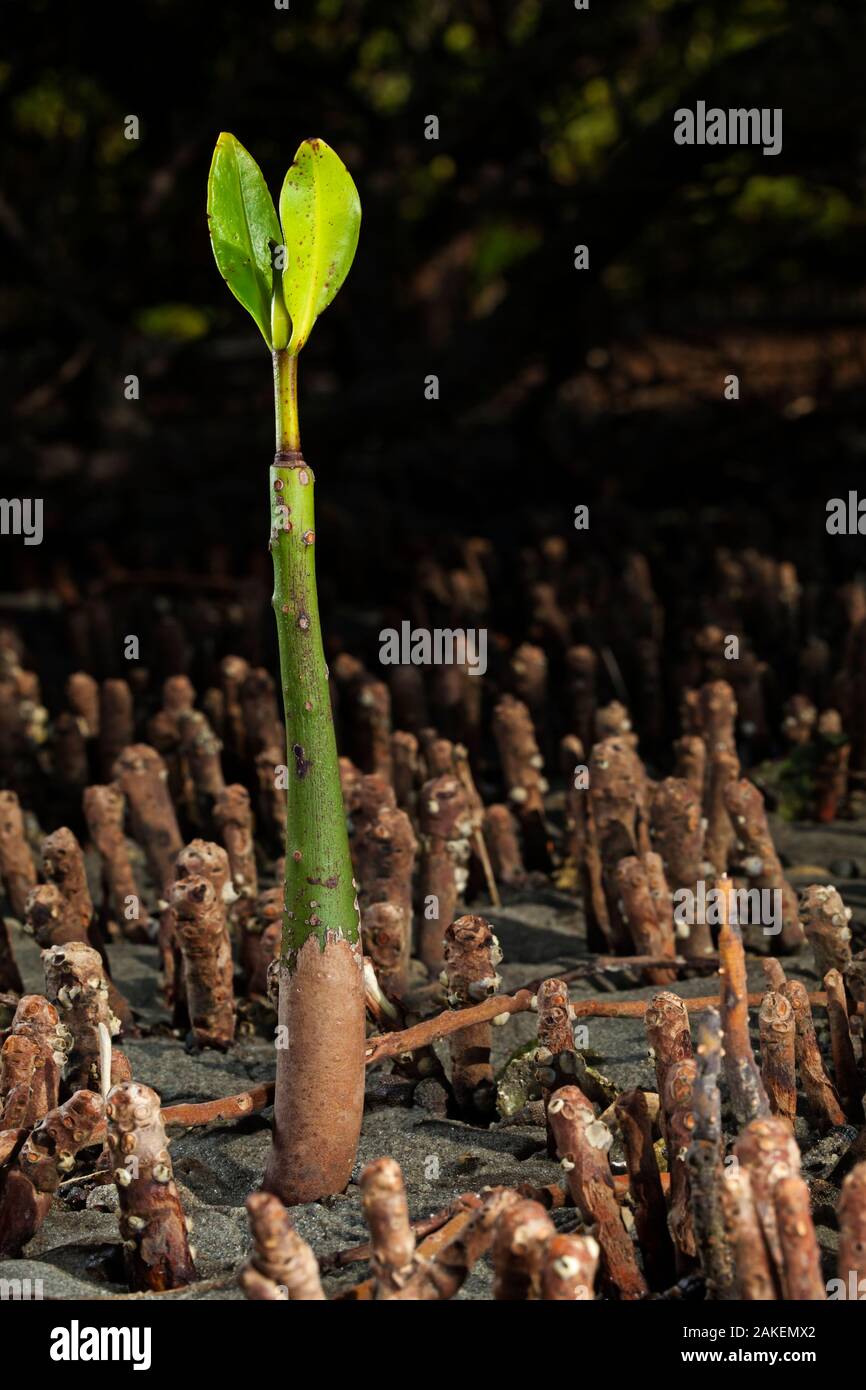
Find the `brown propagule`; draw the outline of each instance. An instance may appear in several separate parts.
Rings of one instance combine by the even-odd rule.
[[[639,1268],[632,1243],[623,1224],[607,1156],[612,1137],[606,1125],[596,1118],[592,1105],[577,1087],[569,1086],[556,1091],[548,1106],[548,1114],[570,1192],[585,1221],[592,1226],[600,1249],[603,1275],[607,1287],[615,1297],[626,1299],[641,1298],[648,1290]]]
[[[315,1254],[297,1233],[284,1206],[275,1195],[264,1192],[250,1194],[246,1202],[253,1242],[253,1251],[237,1277],[247,1299],[255,1301],[325,1301]]]
[[[180,1287],[197,1279],[193,1253],[188,1240],[189,1221],[185,1218],[173,1174],[158,1095],[149,1087],[130,1080],[114,1087],[109,1093],[105,1108],[108,1124],[108,1141],[120,1203],[120,1227],[131,1288],[138,1290],[162,1291]]]
[[[675,1281],[674,1251],[667,1220],[667,1206],[652,1137],[652,1126],[646,1095],[643,1091],[633,1090],[619,1096],[614,1104],[625,1151],[629,1177],[629,1188],[634,1205],[635,1227],[648,1281],[652,1289],[665,1289]]]
[[[235,1021],[232,950],[226,920],[226,903],[212,880],[201,875],[191,875],[177,880],[172,890],[171,905],[174,915],[175,929],[183,960],[183,972],[187,1006],[194,1036],[199,1045],[226,1049],[234,1039]]]
[[[799,981],[788,981],[783,991],[793,1010],[796,1028],[795,1045],[797,1068],[805,1092],[807,1105],[816,1124],[823,1128],[845,1124],[845,1117],[832,1084],[826,1073],[816,1038],[809,998],[804,986]]]
[[[424,783],[419,798],[419,822],[421,855],[419,877],[419,897],[423,906],[420,926],[419,955],[431,974],[438,974],[442,967],[445,930],[456,914],[456,908],[466,888],[471,836],[473,825],[467,794],[461,782],[454,775],[444,775]]]
[[[750,888],[780,892],[782,908],[782,923],[778,941],[782,951],[795,951],[803,941],[803,933],[799,919],[796,893],[786,879],[768,827],[763,798],[757,787],[746,779],[726,784],[724,794],[725,805],[731,820],[736,837],[735,849],[739,865],[747,876]]]
[[[496,967],[502,958],[498,942],[488,923],[480,916],[463,916],[451,924],[445,933],[443,980],[451,1006],[466,1005],[495,995],[500,982]],[[458,1105],[464,1114],[483,1118],[492,1115],[495,1102],[491,1049],[491,1023],[484,1021],[470,1025],[451,1035],[452,1084]]]
[[[693,1125],[686,1157],[690,1180],[691,1209],[696,1247],[711,1297],[729,1298],[734,1279],[732,1254],[725,1226],[725,1214],[722,1189],[726,1180],[719,1082],[722,1058],[721,1020],[717,1011],[711,1008],[699,1021],[696,1055],[696,1073],[692,1089]]]
[[[694,894],[699,880],[703,878],[704,836],[700,802],[688,782],[668,777],[656,786],[651,803],[651,831],[653,847],[660,856],[671,891],[685,889]],[[677,933],[683,954],[696,959],[713,953],[713,945],[709,926],[703,921],[697,921],[692,925],[678,924]]]
[[[795,1052],[796,1022],[791,1004],[784,994],[769,990],[765,996],[760,1009],[759,1020],[762,1080],[772,1114],[781,1116],[793,1125],[796,1114],[797,1097]]]
[[[722,1006],[721,1011],[725,1072],[734,1112],[741,1125],[769,1112],[769,1104],[752,1050],[749,1034],[748,995],[746,964],[741,931],[733,910],[734,899],[730,879],[720,879],[716,885],[721,905],[721,922],[718,942],[720,963],[719,968]]]
[[[100,1024],[107,1029],[109,1036],[115,1036],[120,1030],[120,1020],[112,1013],[108,984],[99,954],[83,942],[71,941],[63,945],[54,946],[43,952],[43,966],[45,974],[46,995],[54,1004],[72,1040],[64,1071],[64,1081],[68,1091],[83,1089],[101,1090],[100,1063]],[[123,1056],[114,1049],[112,1057],[112,1071],[125,1069]]]
[[[0,875],[14,916],[20,921],[24,920],[27,896],[36,883],[36,870],[31,852],[25,836],[23,818],[18,798],[14,791],[4,790],[0,792]]]
[[[96,1141],[105,1114],[101,1095],[90,1090],[78,1090],[62,1105],[49,1111],[29,1133],[22,1132],[23,1142],[0,1172],[0,1257],[17,1256],[36,1233],[48,1214],[53,1195],[74,1166],[76,1154]]]
[[[22,995],[18,1002],[9,1033],[0,1049],[0,1129],[29,1128],[36,1124],[59,1103],[61,1077],[72,1042],[70,1031],[61,1023],[58,1010],[41,995]]]
[[[83,808],[91,839],[101,857],[105,907],[124,935],[132,941],[148,940],[147,918],[124,834],[125,799],[117,784],[88,786],[83,792]]]

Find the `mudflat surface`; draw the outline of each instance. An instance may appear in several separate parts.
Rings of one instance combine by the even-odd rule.
[[[45,1299],[151,1298],[239,1299],[235,1276],[249,1244],[244,1199],[260,1182],[270,1141],[270,1109],[232,1123],[171,1132],[173,1162],[185,1209],[191,1215],[200,1283],[172,1295],[128,1295],[123,1275],[115,1188],[78,1173],[65,1186],[23,1261],[0,1261],[0,1278],[40,1279]],[[405,1089],[383,1085],[388,1063],[368,1073],[366,1113],[356,1168],[346,1194],[295,1209],[296,1226],[321,1259],[366,1240],[356,1176],[365,1162],[387,1153],[402,1166],[413,1220],[439,1210],[461,1193],[488,1185],[545,1184],[562,1180],[560,1165],[547,1157],[543,1128],[502,1121],[487,1129],[440,1117],[405,1099]],[[157,1089],[165,1106],[228,1096],[273,1076],[273,1045],[266,1036],[241,1036],[228,1053],[187,1051],[183,1039],[172,1034],[160,996],[156,947],[119,944],[110,947],[113,974],[139,1015],[143,1035],[123,1041],[136,1078]],[[551,887],[512,897],[497,911],[473,904],[495,927],[505,956],[500,969],[504,992],[577,965],[587,957],[582,910],[574,898]],[[791,881],[799,888],[810,882],[834,883],[853,912],[854,949],[866,945],[866,841],[858,824],[843,822],[828,828],[777,823],[773,830]],[[587,1060],[619,1090],[656,1085],[641,1019],[584,1019]],[[820,1138],[798,1119],[805,1178],[827,1180],[855,1131],[843,1128]],[[577,981],[570,990],[574,1000],[615,991],[618,999],[649,999],[655,991],[625,969]],[[495,1070],[535,1037],[536,1015],[526,1012],[493,1029]],[[15,949],[28,989],[42,990],[38,947],[16,932]],[[836,1236],[829,1204],[816,1212],[827,1277],[832,1277]],[[812,989],[821,988],[809,949],[784,960],[786,972]],[[490,1299],[489,1263],[480,1262],[458,1297]],[[677,983],[682,996],[713,994],[718,987],[713,973]],[[325,1279],[329,1294],[366,1276],[363,1262]],[[560,1230],[580,1230],[580,1218],[572,1208],[552,1214]],[[760,961],[750,962],[750,988],[764,988]],[[819,1039],[826,1050],[827,1028],[822,1011],[814,1016]],[[625,1170],[617,1141],[610,1153],[615,1171]],[[447,1069],[447,1044],[438,1047]]]

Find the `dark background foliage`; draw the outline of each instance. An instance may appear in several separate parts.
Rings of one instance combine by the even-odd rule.
[[[34,587],[81,599],[121,569],[268,583],[263,484],[272,446],[271,365],[254,325],[226,291],[212,262],[204,213],[207,170],[217,131],[230,129],[257,158],[275,192],[301,138],[319,134],[341,153],[360,189],[364,215],[358,259],[340,296],[318,324],[301,359],[302,436],[319,481],[322,584],[332,610],[352,622],[396,616],[414,560],[429,549],[449,560],[463,535],[487,535],[509,604],[520,584],[520,549],[543,534],[561,534],[599,565],[635,548],[648,556],[662,594],[699,620],[701,582],[713,545],[757,546],[797,562],[801,575],[840,581],[859,569],[861,540],[825,535],[825,501],[859,482],[866,443],[863,243],[866,142],[864,7],[856,0],[593,0],[585,13],[563,0],[292,0],[288,11],[262,0],[235,5],[166,0],[103,7],[29,2],[4,9],[2,184],[3,296],[2,306],[3,494],[45,497],[47,536],[39,549],[2,539],[18,596]],[[709,105],[783,108],[783,151],[674,145],[673,110],[701,99]],[[591,504],[589,540],[571,529],[576,504]],[[723,401],[726,373],[740,375],[741,400]],[[573,269],[575,244],[589,245],[590,270]],[[124,400],[126,374],[140,376],[141,400]],[[424,400],[424,378],[439,376],[441,399]],[[124,139],[124,117],[139,116],[140,140]],[[423,138],[427,115],[439,116],[440,140]]]

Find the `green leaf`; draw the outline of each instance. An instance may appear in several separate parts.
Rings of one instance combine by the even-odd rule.
[[[282,277],[285,305],[292,322],[292,335],[288,347],[293,356],[303,347],[318,316],[333,300],[351,267],[359,237],[361,211],[358,193],[350,174],[334,151],[323,140],[311,139],[302,143],[286,176],[280,196],[280,216],[288,261]]]
[[[282,237],[272,198],[258,165],[233,135],[223,132],[218,137],[208,180],[208,213],[210,237],[219,270],[234,295],[255,319],[268,345],[272,348],[271,305],[274,277],[271,244],[282,244]]]

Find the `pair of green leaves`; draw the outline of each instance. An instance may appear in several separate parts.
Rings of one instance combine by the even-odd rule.
[[[358,242],[361,212],[357,188],[341,160],[322,139],[303,141],[285,178],[279,200],[279,220],[261,170],[245,148],[231,134],[221,133],[217,141],[208,181],[208,215],[211,240],[217,265],[233,294],[254,318],[271,350],[287,349],[294,356],[303,347],[319,314],[332,302],[349,271]]]

